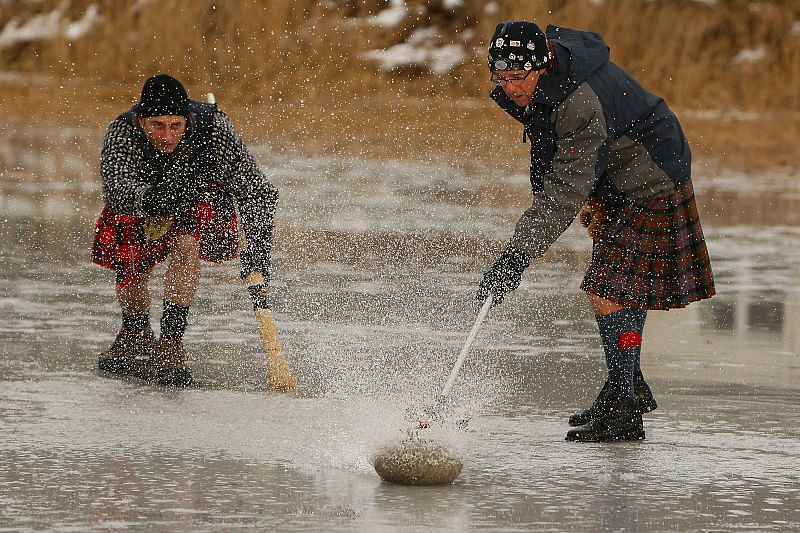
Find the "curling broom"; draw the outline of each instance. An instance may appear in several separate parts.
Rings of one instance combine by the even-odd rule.
[[[267,374],[270,389],[277,390],[291,390],[297,388],[297,381],[292,374],[284,357],[278,336],[278,332],[270,309],[263,305],[263,298],[254,298],[255,310],[255,316],[258,326],[260,339],[266,360]],[[245,278],[244,283],[250,288],[266,284],[263,275],[259,272],[252,272]]]
[[[431,428],[431,423],[421,420],[417,426],[408,431],[407,438],[400,442],[386,446],[373,457],[373,466],[381,478],[392,483],[415,485],[431,485],[452,483],[458,476],[463,468],[463,464],[458,454],[450,450],[444,445],[427,438],[420,438],[420,430]],[[485,300],[447,381],[434,406],[426,410],[427,413],[442,416],[439,412],[443,406],[480,328],[490,309],[494,297],[491,292]]]

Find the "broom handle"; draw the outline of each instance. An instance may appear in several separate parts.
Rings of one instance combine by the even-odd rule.
[[[453,385],[471,347],[474,341],[479,329],[487,315],[492,303],[493,298],[493,294],[489,293],[479,312],[475,322],[470,332],[447,381],[441,393],[440,398],[442,400],[448,395]]]

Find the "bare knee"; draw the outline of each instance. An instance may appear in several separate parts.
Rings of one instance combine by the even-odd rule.
[[[624,307],[616,303],[593,294],[589,293],[588,296],[595,314],[600,315],[607,315],[622,310]]]
[[[183,234],[177,236],[173,245],[171,253],[172,261],[176,261],[180,263],[193,263],[199,261],[199,241],[192,236]]]

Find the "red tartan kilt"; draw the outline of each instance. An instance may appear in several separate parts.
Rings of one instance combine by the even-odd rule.
[[[599,240],[595,241],[591,263],[581,285],[581,289],[621,305],[660,310],[685,307],[689,303],[711,297],[715,294],[713,275],[695,201],[692,184],[689,182],[670,196],[653,200],[639,200],[609,207]]]
[[[218,262],[234,259],[238,256],[238,243],[237,220],[232,198],[215,183],[204,195],[201,202],[177,217],[171,228],[158,240],[148,241],[144,234],[144,218],[116,213],[105,207],[97,221],[92,251],[92,262],[116,271],[117,285],[122,286],[145,279],[157,263],[163,261],[169,254],[178,235],[190,235],[199,241],[199,255],[202,260]]]

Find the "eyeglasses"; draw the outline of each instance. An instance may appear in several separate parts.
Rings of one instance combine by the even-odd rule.
[[[497,75],[495,72],[491,72],[490,81],[494,84],[499,86],[503,86],[509,83],[521,82],[525,80],[535,71],[531,68],[524,76],[520,77],[505,78]]]

